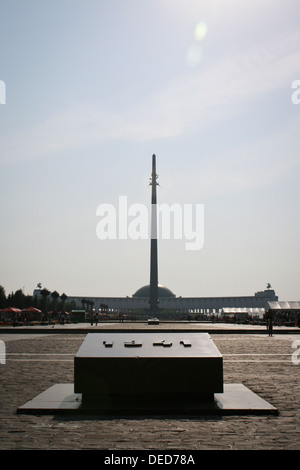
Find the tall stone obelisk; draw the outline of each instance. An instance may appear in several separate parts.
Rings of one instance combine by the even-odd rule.
[[[158,176],[156,173],[156,157],[153,153],[152,160],[152,174],[150,180],[150,185],[152,186],[151,205],[151,244],[150,251],[151,249],[150,258],[150,297],[149,301],[150,305],[150,314],[156,314],[158,310],[158,263],[157,240],[157,197],[156,186],[158,185],[157,180]]]

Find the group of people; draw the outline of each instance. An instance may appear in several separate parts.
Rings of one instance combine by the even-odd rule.
[[[66,320],[66,316],[65,312],[62,312],[59,316],[59,320],[61,325],[65,325],[64,324]]]
[[[93,313],[91,316],[91,325],[92,327],[94,323],[97,326],[99,319],[98,313]]]

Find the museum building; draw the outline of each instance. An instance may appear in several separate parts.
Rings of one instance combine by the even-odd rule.
[[[279,300],[272,288],[257,292],[252,296],[222,297],[177,297],[171,290],[164,286],[158,285],[159,311],[173,311],[185,313],[195,313],[218,314],[225,308],[246,308],[252,311],[254,309],[264,309],[268,302]],[[96,311],[100,310],[103,304],[108,306],[108,310],[112,312],[140,312],[149,310],[149,305],[150,285],[146,285],[138,289],[132,296],[120,297],[103,297],[68,296],[68,302],[73,302],[78,310],[82,308],[82,299],[88,300],[93,302],[93,308]],[[41,296],[40,289],[35,289],[33,295],[39,297]]]

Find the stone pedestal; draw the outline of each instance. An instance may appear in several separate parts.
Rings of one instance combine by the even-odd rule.
[[[145,401],[158,401],[175,399],[179,400],[197,396],[198,400],[214,400],[214,393],[223,393],[223,362],[221,354],[207,333],[186,333],[118,333],[88,334],[75,357],[74,364],[74,393],[81,393],[84,401],[110,400]]]

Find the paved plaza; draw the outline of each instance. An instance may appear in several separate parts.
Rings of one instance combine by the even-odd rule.
[[[105,417],[89,415],[40,415],[16,413],[19,407],[56,383],[74,383],[74,357],[91,326],[87,325],[46,326],[43,331],[36,329],[15,328],[12,333],[0,328],[0,339],[5,346],[5,364],[0,364],[1,407],[0,412],[0,450],[60,450],[102,449],[114,451],[137,450],[170,451],[178,449],[190,451],[203,450],[300,450],[300,352],[300,328],[291,329],[275,328],[273,337],[269,337],[265,328],[253,327],[233,325],[228,326],[180,323],[157,325],[160,330],[192,329],[198,331],[208,331],[223,357],[224,383],[241,383],[278,409],[278,415],[187,416],[173,416]],[[92,331],[107,329],[148,329],[148,324],[100,324]]]

